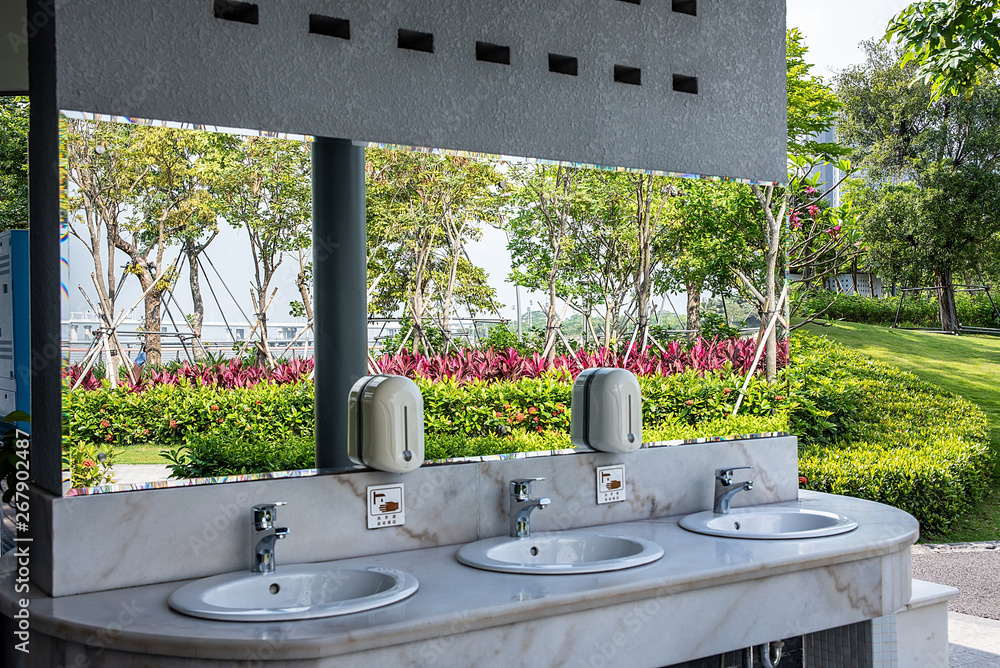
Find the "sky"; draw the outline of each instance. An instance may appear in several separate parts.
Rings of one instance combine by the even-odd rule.
[[[908,0],[787,0],[787,26],[800,28],[809,49],[805,59],[815,65],[813,72],[829,80],[849,65],[862,62],[864,57],[859,45],[862,40],[881,37],[890,18],[909,4]],[[470,258],[486,270],[504,308],[500,315],[513,321],[516,315],[517,290],[505,280],[510,268],[510,257],[506,250],[506,239],[502,231],[486,227],[481,241],[469,245]],[[234,230],[224,229],[222,235],[209,248],[208,254],[220,271],[245,313],[251,313],[248,294],[252,265],[248,250],[241,255],[231,249],[248,247],[245,236]],[[84,310],[77,285],[81,285],[93,296],[93,288],[89,274],[93,269],[86,250],[74,241],[66,248],[71,272],[67,285],[74,311]],[[298,268],[294,257],[287,257],[273,283],[280,290],[268,314],[271,321],[291,321],[288,302],[298,296],[293,281]],[[231,320],[240,319],[239,312],[219,278],[212,274],[208,277],[213,283],[225,314]],[[181,277],[176,294],[181,311],[191,312],[186,271]],[[545,295],[521,290],[522,311],[539,309]],[[206,321],[219,320],[219,309],[205,289]],[[136,289],[134,296],[127,290],[119,307],[126,307],[140,295]],[[682,296],[672,300],[678,311],[683,313],[684,301]],[[182,317],[180,312],[174,312],[175,319]],[[124,264],[124,257],[119,257],[119,264]]]

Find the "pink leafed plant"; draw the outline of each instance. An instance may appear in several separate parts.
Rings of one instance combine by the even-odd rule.
[[[549,371],[562,371],[574,376],[584,369],[596,367],[621,367],[643,376],[658,375],[665,376],[690,370],[700,373],[717,372],[727,367],[738,373],[747,373],[753,361],[756,343],[750,338],[699,340],[689,349],[681,342],[672,342],[662,350],[651,345],[643,349],[634,343],[626,361],[626,350],[618,353],[606,348],[590,351],[579,350],[573,355],[559,355],[550,364],[540,354],[520,355],[513,347],[504,351],[467,349],[446,355],[426,355],[404,351],[397,355],[385,354],[376,360],[378,369],[383,373],[426,378],[433,381],[448,379],[459,383],[476,381],[509,380],[537,377]],[[780,369],[788,364],[788,340],[779,342],[777,364]],[[763,372],[763,362],[759,362],[755,371]]]

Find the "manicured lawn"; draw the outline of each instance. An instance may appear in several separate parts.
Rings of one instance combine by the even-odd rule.
[[[162,445],[146,443],[117,448],[118,455],[116,459],[116,464],[155,464],[164,465],[168,463],[167,460],[159,456],[160,451],[165,449]]]
[[[810,332],[825,336],[853,349],[915,374],[922,379],[960,395],[979,405],[987,415],[991,426],[991,446],[998,455],[990,494],[970,515],[957,521],[947,533],[922,536],[924,542],[954,542],[1000,540],[1000,336],[953,336],[928,332],[907,331],[847,322],[835,322],[829,328],[814,324],[804,327]]]

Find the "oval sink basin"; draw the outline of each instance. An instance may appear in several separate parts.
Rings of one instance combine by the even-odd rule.
[[[272,574],[237,572],[210,577],[187,584],[174,591],[168,599],[169,606],[177,612],[206,619],[236,621],[266,621],[307,619],[348,614],[388,605],[406,598],[416,592],[418,584],[414,576],[401,571],[379,567],[359,568],[339,568],[324,564],[281,566]]]
[[[728,514],[718,515],[709,510],[686,516],[680,520],[680,526],[692,532],[714,536],[750,539],[802,539],[836,535],[854,530],[859,525],[855,521],[845,516],[832,512],[791,507],[775,508],[748,507],[731,510]]]
[[[567,532],[542,532],[523,538],[500,537],[485,539],[463,546],[456,556],[463,564],[491,571],[530,574],[572,574],[602,572],[629,568],[653,562],[662,557],[665,551],[659,545],[643,539],[611,535]]]

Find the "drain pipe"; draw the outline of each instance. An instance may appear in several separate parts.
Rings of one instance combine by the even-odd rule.
[[[775,668],[782,658],[782,651],[784,644],[782,641],[774,641],[758,646],[758,650],[760,657],[760,661],[762,668]],[[753,668],[753,661],[754,647],[743,648],[743,664],[744,668]]]

